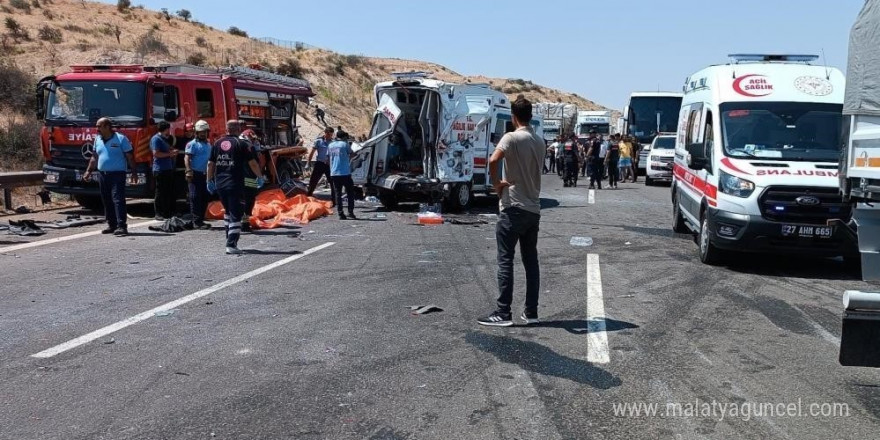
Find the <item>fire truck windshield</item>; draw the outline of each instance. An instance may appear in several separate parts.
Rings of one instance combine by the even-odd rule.
[[[138,125],[143,123],[146,105],[144,84],[135,82],[89,81],[63,81],[59,83],[49,95],[46,118],[47,122],[82,125],[92,123],[102,117],[108,117],[117,125]]]

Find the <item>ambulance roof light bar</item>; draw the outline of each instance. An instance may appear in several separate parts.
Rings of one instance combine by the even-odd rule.
[[[429,72],[421,71],[411,71],[409,72],[392,72],[391,75],[395,77],[395,79],[399,81],[403,80],[428,78],[430,74]]]
[[[751,62],[784,62],[809,63],[818,60],[819,56],[817,55],[801,54],[731,54],[727,56],[736,64]]]

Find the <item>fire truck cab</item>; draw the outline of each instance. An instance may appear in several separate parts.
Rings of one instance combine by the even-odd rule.
[[[191,128],[196,121],[204,120],[210,123],[212,141],[224,133],[226,120],[239,119],[246,121],[249,128],[261,129],[270,159],[268,173],[280,183],[295,176],[300,170],[295,159],[306,150],[295,146],[296,110],[298,102],[314,95],[308,81],[274,74],[253,68],[233,67],[217,70],[185,65],[170,65],[151,67],[136,65],[89,65],[71,67],[71,72],[45,78],[38,83],[38,117],[45,123],[41,133],[41,147],[45,162],[43,169],[45,187],[53,192],[72,195],[85,208],[101,207],[97,184],[83,181],[82,176],[93,151],[93,140],[97,134],[95,123],[99,118],[109,117],[117,131],[128,137],[134,148],[136,169],[129,171],[139,173],[138,185],[129,185],[127,193],[128,198],[152,197],[153,179],[150,171],[152,158],[149,143],[160,121],[170,122],[175,140],[173,147],[182,150],[193,137]],[[178,159],[178,173],[179,195],[184,196],[183,154]]]

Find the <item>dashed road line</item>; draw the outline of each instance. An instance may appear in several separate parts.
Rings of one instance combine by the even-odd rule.
[[[334,245],[334,242],[328,242],[310,249],[300,254],[294,255],[235,277],[228,280],[159,306],[97,330],[64,343],[32,355],[31,356],[37,358],[49,358],[78,347],[111,334],[152,317],[161,312],[166,312],[198,299],[285,265]]]
[[[610,362],[607,332],[606,331],[605,312],[599,258],[598,254],[588,254],[587,259],[587,291],[588,351],[587,358],[588,362],[596,364],[606,364]]]
[[[49,239],[25,243],[3,247],[0,247],[0,253],[6,253],[26,249],[64,242],[99,235],[101,235],[101,231],[99,230],[76,234]],[[129,226],[129,228],[135,228],[159,224],[160,222],[153,220],[147,222],[137,223]]]

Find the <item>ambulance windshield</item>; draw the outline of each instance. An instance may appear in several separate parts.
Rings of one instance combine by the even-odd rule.
[[[52,122],[64,122],[74,124],[90,124],[102,117],[109,117],[116,125],[139,124],[143,122],[146,105],[145,96],[145,84],[136,82],[84,81],[68,81],[59,83],[53,92],[49,95],[46,120]]]
[[[841,144],[842,104],[832,104],[797,102],[771,102],[751,103],[735,102],[720,105],[725,155],[732,157],[758,158],[766,160],[807,161],[838,162]]]

